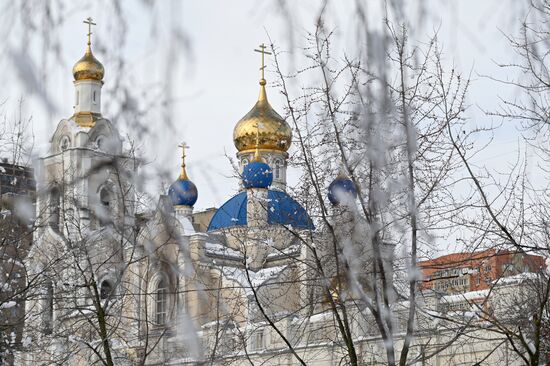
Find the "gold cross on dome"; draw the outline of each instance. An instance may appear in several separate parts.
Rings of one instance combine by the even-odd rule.
[[[185,166],[185,159],[186,155],[185,151],[190,147],[184,142],[183,142],[177,146],[182,149],[182,166]]]
[[[177,146],[182,149],[182,159],[180,179],[188,179],[187,174],[185,168],[186,167],[185,160],[186,154],[185,152],[188,147],[189,149],[189,146],[184,142],[183,142]]]
[[[82,23],[88,24],[88,35],[87,33],[88,39],[88,45],[91,45],[91,37],[92,33],[91,29],[92,25],[96,25],[96,23],[93,23],[93,19],[90,17],[89,17]]]
[[[255,52],[258,52],[262,54],[261,59],[261,69],[260,67],[261,72],[261,76],[262,80],[265,79],[264,76],[265,64],[265,60],[264,58],[265,54],[269,55],[273,54],[267,51],[266,50],[267,46],[263,43],[258,47],[261,49],[254,49]]]

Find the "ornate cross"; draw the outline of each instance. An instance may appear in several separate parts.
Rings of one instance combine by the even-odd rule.
[[[88,39],[88,45],[91,45],[91,37],[92,33],[91,29],[92,25],[96,25],[96,23],[93,23],[93,19],[90,17],[89,17],[82,23],[88,24],[88,35],[87,33]]]
[[[261,49],[254,49],[255,52],[258,52],[262,54],[261,61],[261,69],[260,67],[261,73],[261,78],[264,79],[264,75],[265,63],[264,55],[267,54],[267,55],[271,55],[271,53],[265,50],[268,47],[263,43],[258,47]]]

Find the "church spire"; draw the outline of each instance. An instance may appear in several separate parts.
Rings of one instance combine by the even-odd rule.
[[[266,69],[265,60],[265,55],[271,55],[271,53],[265,50],[267,47],[263,42],[259,47],[259,49],[254,49],[255,52],[261,53],[261,65],[260,69],[261,73],[261,78],[259,82],[260,86],[260,92],[258,100],[258,102],[265,103],[267,103],[267,96],[265,87],[266,83],[265,76],[265,67]]]
[[[82,23],[88,24],[88,43],[87,41],[88,48],[91,48],[91,36],[92,34],[91,29],[92,25],[96,25],[96,23],[93,23],[93,19],[90,17],[89,17]]]
[[[260,66],[261,74],[260,85],[264,87],[266,83],[265,76],[264,72],[266,67],[265,62],[265,55],[271,55],[271,53],[265,50],[268,47],[263,43],[258,47],[261,49],[254,49],[255,52],[261,53],[261,68]]]
[[[196,203],[198,196],[198,191],[196,186],[188,177],[186,170],[185,157],[186,157],[185,150],[189,147],[184,142],[177,146],[182,149],[182,155],[181,157],[182,161],[180,174],[177,180],[171,184],[168,191],[168,195],[172,203],[176,210],[180,209],[181,213],[188,216],[192,213],[192,206]]]
[[[87,37],[88,37],[86,50],[85,51],[85,55],[74,65],[73,70],[73,75],[76,80],[94,80],[101,81],[104,76],[104,68],[102,64],[95,58],[92,52],[91,45],[91,35],[93,34],[91,30],[92,25],[96,25],[91,17],[89,17],[83,22],[88,25],[88,30]]]
[[[95,121],[101,118],[101,88],[103,84],[104,68],[102,64],[93,56],[91,45],[92,25],[96,25],[90,16],[83,22],[88,25],[87,44],[84,56],[74,65],[73,71],[75,90],[75,104],[74,108],[75,112],[73,117],[75,121],[79,126],[89,128],[95,126]]]
[[[265,68],[265,55],[271,55],[271,52],[266,51],[267,45],[261,44],[258,49],[254,49],[255,52],[261,53],[261,78],[259,82],[260,86],[260,93],[257,102],[253,107],[237,124],[234,129],[233,138],[235,146],[240,153],[253,153],[256,146],[256,133],[260,134],[260,144],[259,148],[263,151],[280,152],[285,154],[291,144],[292,136],[292,132],[290,127],[286,121],[272,108],[268,101],[266,91]]]

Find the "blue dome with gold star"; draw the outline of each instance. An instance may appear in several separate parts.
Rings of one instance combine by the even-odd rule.
[[[173,206],[193,206],[196,202],[198,198],[198,191],[196,185],[189,179],[186,171],[185,158],[185,148],[188,146],[182,145],[179,146],[183,149],[182,155],[182,159],[181,172],[177,180],[171,184],[168,191],[168,195],[171,201]]]
[[[351,201],[357,197],[357,192],[354,184],[352,180],[347,177],[343,174],[339,174],[331,183],[328,188],[328,199],[333,205],[337,205],[346,200]]]

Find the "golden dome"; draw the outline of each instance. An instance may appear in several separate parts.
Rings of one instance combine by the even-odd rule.
[[[90,44],[88,44],[85,54],[73,67],[73,73],[75,80],[96,80],[101,81],[104,76],[104,68],[102,64],[96,59],[92,53]]]
[[[290,127],[286,121],[272,108],[267,99],[265,87],[266,82],[265,79],[260,79],[260,94],[258,100],[254,106],[237,124],[234,129],[233,136],[235,146],[239,152],[248,151],[252,151],[258,148],[264,150],[273,150],[285,152],[289,149],[292,139],[292,132]]]

